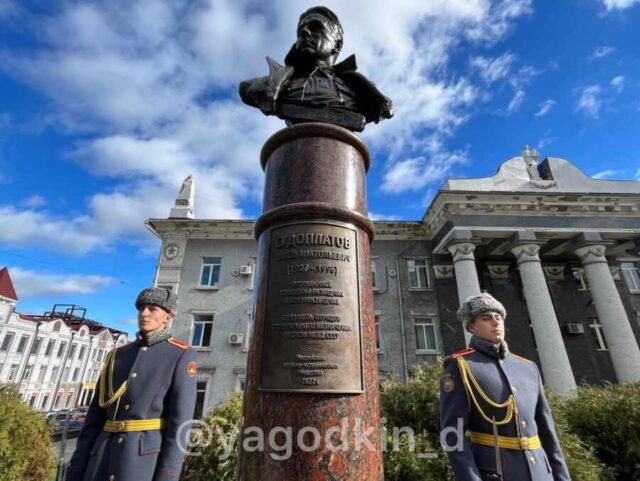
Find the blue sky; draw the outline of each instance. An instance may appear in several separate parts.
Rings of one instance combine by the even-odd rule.
[[[266,54],[281,62],[294,38],[298,14],[318,2],[287,0],[268,2],[245,0],[68,2],[0,0],[0,266],[8,265],[20,297],[20,312],[37,313],[50,309],[54,303],[74,303],[86,307],[90,318],[134,333],[134,300],[138,291],[152,282],[160,243],[143,227],[146,217],[167,217],[182,180],[192,173],[196,181],[196,216],[202,218],[254,218],[259,214],[263,178],[258,159],[261,144],[284,123],[243,105],[236,94],[238,81],[266,74]],[[342,57],[356,52],[359,68],[395,103],[395,118],[367,128],[363,136],[374,156],[369,179],[370,212],[375,219],[419,220],[444,178],[491,176],[502,162],[520,153],[524,143],[537,147],[541,155],[567,158],[588,174],[602,178],[640,179],[640,33],[640,0],[509,0],[333,1],[323,2],[339,15],[346,33]]]

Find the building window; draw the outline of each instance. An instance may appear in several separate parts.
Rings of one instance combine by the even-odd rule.
[[[74,369],[72,381],[75,382],[77,382],[79,377],[80,368],[79,367]]]
[[[31,364],[29,364],[26,366],[21,379],[21,382],[28,381],[33,370],[33,367],[35,367]]]
[[[198,419],[202,417],[203,413],[207,389],[207,381],[197,381],[196,390],[196,402],[194,412],[194,419]]]
[[[62,357],[66,347],[66,342],[61,342],[58,349],[57,354],[57,358],[61,358]]]
[[[83,360],[85,352],[86,352],[86,347],[84,346],[83,345],[80,349],[79,356],[79,360]]]
[[[18,371],[19,367],[19,364],[11,364],[10,366],[8,375],[7,380],[9,382],[13,382],[17,380]]]
[[[25,351],[26,345],[29,339],[29,335],[24,335],[20,337],[19,343],[16,352],[21,354]]]
[[[0,347],[0,351],[9,351],[14,337],[14,333],[10,332],[7,332]]]
[[[70,379],[69,375],[70,371],[70,367],[65,367],[63,371],[63,374],[61,380],[63,382],[68,382]]]
[[[48,343],[45,353],[45,356],[50,356],[54,348],[56,340],[50,340]]]
[[[416,339],[416,348],[419,353],[434,352],[438,352],[438,346],[435,325],[433,319],[425,317],[416,317],[414,320]]]
[[[603,351],[609,350],[608,349],[602,328],[602,327],[598,318],[590,318],[589,321],[590,321],[589,326],[591,328],[596,350]]]
[[[377,281],[376,260],[371,259],[371,266],[372,286],[373,290],[375,291],[379,290],[379,287]]]
[[[380,325],[381,313],[382,312],[378,311],[375,314],[375,328],[376,344],[376,348],[378,352],[382,352],[381,338],[380,331]]]
[[[221,265],[221,258],[217,257],[204,257],[201,271],[199,287],[218,287]]]
[[[589,290],[588,280],[586,276],[583,268],[573,268],[572,271],[576,284],[578,291],[584,291]]]
[[[31,345],[30,355],[37,354],[42,344],[43,338],[41,337],[37,337],[32,346]]]
[[[47,365],[46,364],[42,364],[40,367],[38,375],[38,382],[43,382],[45,378],[47,367]]]
[[[77,344],[71,344],[69,353],[68,358],[68,359],[73,361],[76,349]]]
[[[408,259],[407,263],[409,278],[409,287],[415,289],[424,289],[429,287],[427,271],[427,261],[423,259]]]
[[[49,397],[49,393],[48,393],[44,395],[41,402],[41,409],[44,409],[46,406],[48,402]]]
[[[244,392],[245,388],[245,376],[244,374],[240,374],[236,376],[235,389],[236,392]]]
[[[626,283],[631,293],[640,293],[640,270],[636,264],[632,263],[622,263],[621,266],[622,273]]]
[[[194,321],[191,345],[195,347],[210,347],[211,336],[213,323],[213,314],[194,314]]]
[[[58,366],[54,366],[52,369],[52,370],[49,377],[49,382],[55,382],[57,377],[57,375],[59,368]]]

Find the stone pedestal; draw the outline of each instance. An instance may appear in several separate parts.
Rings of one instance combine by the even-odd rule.
[[[383,479],[379,410],[378,375],[370,259],[370,243],[374,234],[374,225],[367,216],[366,175],[370,161],[367,148],[359,138],[345,129],[331,125],[309,123],[286,128],[273,135],[262,148],[261,161],[266,174],[262,214],[254,226],[259,248],[254,294],[254,322],[248,363],[237,479],[244,481],[355,480],[378,481]]]
[[[524,244],[514,247],[511,251],[516,257],[522,283],[528,311],[534,333],[546,385],[555,393],[559,395],[566,395],[575,390],[576,385],[550,294],[547,285],[539,254],[540,246],[536,244]]]
[[[454,265],[458,293],[459,303],[462,304],[468,297],[480,295],[481,293],[474,256],[475,244],[468,242],[459,242],[449,246],[448,249],[452,256]],[[463,326],[463,330],[465,338],[465,344],[468,345],[472,335]]]
[[[612,276],[605,256],[606,250],[606,245],[588,245],[577,249],[575,253],[582,262],[589,287],[604,334],[617,378],[619,382],[640,382],[640,351],[619,294]]]

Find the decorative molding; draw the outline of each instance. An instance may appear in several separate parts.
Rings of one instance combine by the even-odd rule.
[[[601,245],[596,244],[580,247],[575,250],[575,254],[579,257],[584,267],[585,266],[594,263],[607,263],[605,255],[607,247],[606,245]]]
[[[611,275],[614,280],[621,280],[621,269],[619,265],[609,265],[609,270],[610,268]]]
[[[565,280],[565,265],[553,265],[551,266],[543,266],[543,270],[545,274],[545,277],[549,280]]]
[[[530,180],[530,184],[534,186],[539,188],[546,189],[557,186],[557,182],[554,180]]]
[[[169,260],[173,260],[174,259],[178,256],[180,252],[180,248],[177,244],[173,243],[167,245],[164,251],[164,253],[165,257]]]
[[[450,264],[438,264],[433,266],[434,273],[436,279],[440,279],[453,278],[454,266]]]
[[[518,265],[529,262],[540,262],[539,252],[540,250],[540,245],[536,244],[521,244],[511,249],[511,251],[515,256],[517,260]]]
[[[510,265],[502,263],[489,264],[487,263],[486,265],[490,273],[491,278],[496,279],[509,279],[509,271]]]
[[[463,242],[450,245],[447,249],[451,254],[453,258],[453,262],[456,263],[463,260],[470,260],[475,262],[474,250],[475,250],[476,245],[470,242]]]

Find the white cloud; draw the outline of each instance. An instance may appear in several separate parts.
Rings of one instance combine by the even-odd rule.
[[[369,212],[368,214],[369,218],[375,221],[390,221],[401,220],[398,216],[382,214],[380,213]]]
[[[506,111],[506,115],[508,116],[512,114],[518,110],[522,104],[524,100],[525,96],[525,92],[522,90],[517,90],[508,105]]]
[[[137,326],[138,324],[138,320],[136,319],[127,319],[119,321],[120,324],[128,326]]]
[[[619,92],[621,92],[624,86],[625,78],[624,76],[616,76],[610,81],[610,85]]]
[[[466,152],[459,151],[451,153],[443,151],[441,152],[436,152],[428,158],[424,157],[411,158],[397,162],[389,169],[384,179],[381,189],[384,192],[397,194],[403,192],[420,190],[428,184],[443,180],[451,171],[457,165],[468,163]]]
[[[54,274],[24,269],[15,266],[10,268],[11,276],[18,294],[20,298],[53,297],[91,294],[111,285],[117,281],[113,278],[104,276],[75,274],[69,275]]]
[[[492,83],[502,79],[508,76],[515,57],[510,52],[506,52],[497,58],[489,58],[481,56],[473,57],[470,61],[470,65],[480,76],[486,83]]]
[[[192,173],[196,180],[196,217],[243,218],[242,202],[260,199],[263,177],[258,162],[261,144],[284,123],[241,104],[236,93],[239,80],[267,74],[265,54],[281,61],[294,40],[298,15],[317,1],[286,0],[259,5],[249,0],[234,1],[172,2],[168,0],[138,0],[124,6],[110,3],[66,3],[57,15],[25,23],[42,48],[31,51],[0,51],[0,68],[49,97],[54,124],[72,133],[83,133],[86,140],[68,155],[95,176],[107,179],[106,188],[87,199],[86,208],[76,216],[61,218],[32,206],[24,211],[8,204],[0,208],[16,231],[1,229],[0,240],[18,245],[37,244],[75,254],[107,248],[115,241],[143,243],[151,241],[142,221],[149,217],[166,217],[183,178]],[[420,183],[435,178],[457,162],[460,155],[440,146],[435,157],[431,142],[443,143],[469,116],[485,85],[477,86],[465,75],[450,71],[449,61],[462,41],[490,47],[505,37],[519,18],[531,12],[531,0],[451,0],[382,2],[330,0],[324,3],[338,13],[346,33],[342,58],[356,51],[360,69],[394,100],[396,118],[368,128],[363,137],[389,160],[383,188],[398,192],[393,177],[405,158],[437,159],[419,163]],[[535,72],[522,68],[518,75],[522,83]]]
[[[556,138],[551,136],[547,134],[547,135],[540,140],[537,144],[537,149],[540,150],[553,143],[556,139]]]
[[[539,109],[538,110],[535,114],[536,117],[540,117],[545,115],[554,107],[556,103],[555,100],[551,99],[547,99],[539,105]]]
[[[609,10],[623,10],[631,7],[640,2],[640,0],[601,0],[608,11]]]
[[[46,200],[41,196],[37,194],[35,194],[26,199],[23,203],[27,207],[33,208],[43,206],[46,202]]]
[[[622,174],[623,172],[624,171],[614,170],[609,169],[597,173],[592,176],[593,178],[598,179],[603,179],[610,178],[616,175]]]
[[[637,177],[640,181],[640,169],[638,169],[638,171],[636,173],[636,179]]]
[[[599,97],[601,93],[601,87],[597,85],[592,85],[582,89],[576,108],[576,111],[582,112],[586,115],[597,119],[601,106],[601,101]]]
[[[592,54],[592,58],[598,59],[606,56],[616,51],[616,48],[609,46],[601,46],[596,48]]]

